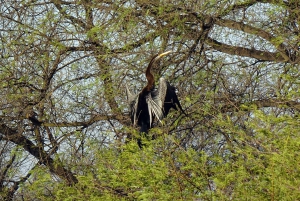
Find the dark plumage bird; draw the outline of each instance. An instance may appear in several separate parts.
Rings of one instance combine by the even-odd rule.
[[[169,112],[171,108],[177,110],[177,107],[184,113],[177,96],[175,89],[175,87],[170,85],[164,78],[160,78],[158,86],[156,90],[154,84],[155,83],[153,74],[151,73],[151,69],[156,63],[162,57],[171,53],[171,50],[163,53],[155,55],[151,60],[146,70],[146,76],[148,83],[139,94],[132,94],[126,84],[127,95],[127,99],[130,106],[130,114],[131,120],[134,126],[140,126],[140,132],[147,133],[152,126],[154,117],[161,121]]]

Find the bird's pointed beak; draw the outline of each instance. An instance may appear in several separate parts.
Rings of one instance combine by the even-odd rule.
[[[168,55],[169,54],[173,52],[171,51],[168,51],[164,52],[160,54],[158,54],[152,58],[149,64],[147,69],[150,69],[153,64],[154,66],[154,63],[158,61],[158,60],[164,56]]]
[[[168,52],[164,52],[160,54],[155,58],[158,59],[171,53],[173,52],[171,51],[166,51]]]

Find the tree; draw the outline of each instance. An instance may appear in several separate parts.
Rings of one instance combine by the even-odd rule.
[[[299,82],[298,78],[299,56],[299,4],[297,0],[197,1],[105,1],[65,1],[61,0],[29,1],[1,1],[0,9],[1,35],[0,85],[1,89],[0,116],[0,197],[6,200],[16,200],[37,198],[42,200],[102,198],[111,199],[218,199],[263,199],[278,200],[299,198],[299,172],[297,166],[299,162]],[[144,71],[152,55],[171,49],[177,53],[162,60],[159,69],[155,69],[156,79],[163,75],[176,87],[187,117],[174,112],[165,119],[165,124],[151,130],[150,134],[158,136],[156,140],[148,142],[148,147],[140,151],[133,142],[126,140],[139,134],[130,125],[124,85],[126,83],[140,89],[145,85]]]

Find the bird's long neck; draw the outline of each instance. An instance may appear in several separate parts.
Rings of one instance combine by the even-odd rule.
[[[154,86],[154,77],[152,73],[151,72],[151,67],[152,67],[154,63],[156,58],[159,55],[155,55],[151,60],[146,70],[146,77],[148,82],[146,86],[144,87],[143,92],[146,91],[148,92],[152,90]]]

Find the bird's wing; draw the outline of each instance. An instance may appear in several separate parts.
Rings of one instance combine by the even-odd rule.
[[[163,112],[163,108],[165,100],[165,99],[167,92],[167,84],[168,84],[166,80],[164,78],[160,78],[159,80],[159,84],[156,92],[155,95],[154,99],[157,104],[161,107],[161,108]]]
[[[131,92],[128,87],[126,83],[125,85],[126,86],[126,90],[127,100],[130,105],[133,101],[135,101],[137,94],[135,94],[131,93]]]
[[[182,108],[177,95],[176,92],[175,87],[169,84],[164,78],[160,78],[159,83],[159,85],[157,91],[156,90],[154,100],[162,109],[164,117],[165,116],[168,114],[170,109],[172,108],[176,110],[177,110],[177,106],[185,115],[185,113]]]
[[[168,114],[170,109],[172,108],[176,110],[177,110],[177,107],[185,114],[178,99],[176,92],[175,87],[169,84],[164,78],[160,78],[158,87],[156,91],[152,92],[147,95],[146,100],[148,105],[148,109],[150,117],[150,126],[152,121],[153,116],[154,116],[161,122],[162,119]]]
[[[173,108],[176,110],[177,110],[177,105],[181,112],[185,113],[183,110],[176,93],[175,87],[171,85],[167,82],[166,85],[167,85],[166,96],[165,94],[164,109],[165,115],[167,115],[170,109]]]
[[[146,98],[150,119],[150,126],[152,122],[152,117],[154,116],[162,123],[161,121],[165,115],[164,116],[164,111],[163,106],[164,108],[164,102],[167,90],[167,83],[164,78],[160,78],[159,85],[157,90],[148,94]]]
[[[134,126],[138,125],[137,124],[138,118],[138,105],[139,97],[140,96],[136,95],[134,100],[132,102],[130,106],[131,110],[130,108],[130,112],[131,120]]]
[[[158,87],[156,91],[152,92],[147,95],[146,100],[148,105],[148,109],[150,117],[150,124],[152,121],[152,117],[155,115],[157,119],[161,122],[162,119],[168,114],[170,109],[172,108],[176,110],[177,110],[177,106],[185,115],[185,113],[182,108],[176,93],[175,87],[169,84],[164,78],[160,78]]]
[[[126,83],[126,89],[127,99],[130,109],[130,114],[131,120],[134,126],[135,124],[136,126],[137,120],[137,115],[138,99],[138,94],[132,94],[129,89]]]
[[[149,114],[150,120],[150,126],[152,123],[152,119],[154,115],[161,123],[162,118],[163,120],[164,115],[161,104],[156,102],[156,97],[154,96],[153,98],[151,93],[150,93],[146,96],[146,100],[148,107]]]

